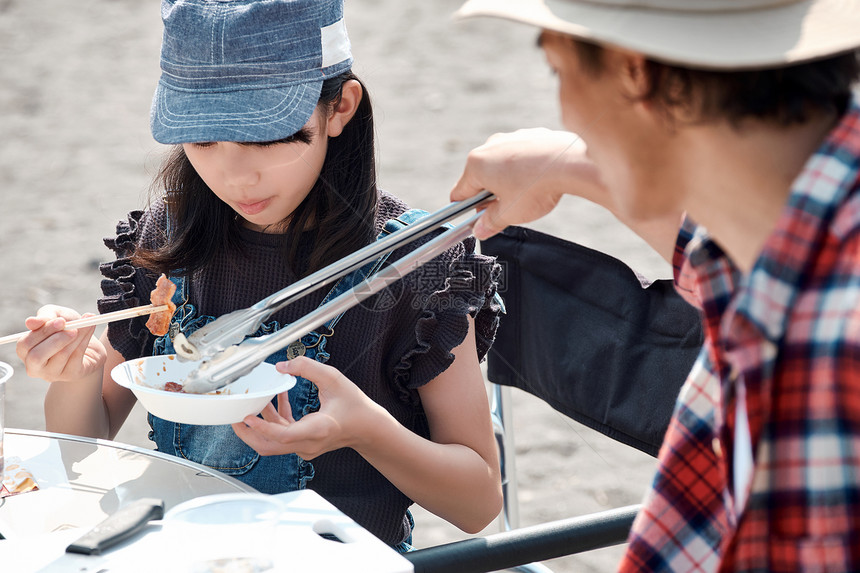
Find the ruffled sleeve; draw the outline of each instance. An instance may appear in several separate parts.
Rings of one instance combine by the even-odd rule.
[[[406,326],[395,328],[404,342],[392,371],[394,383],[405,397],[415,394],[411,391],[427,383],[446,370],[454,361],[452,350],[463,342],[468,331],[468,315],[474,319],[478,359],[483,360],[495,337],[500,315],[504,310],[496,295],[501,268],[494,258],[475,253],[475,238],[469,238],[405,277],[402,304],[409,305],[413,320],[396,321],[400,324],[412,326],[409,332]]]
[[[149,297],[157,278],[155,274],[134,266],[130,260],[138,247],[155,248],[164,237],[164,220],[166,213],[162,203],[158,202],[147,210],[130,212],[125,220],[119,221],[116,228],[116,236],[104,238],[105,245],[115,253],[116,259],[99,266],[102,274],[101,288],[103,296],[98,300],[98,309],[101,314],[149,304]],[[127,360],[151,354],[154,338],[145,326],[146,316],[108,324],[108,337],[112,346]]]

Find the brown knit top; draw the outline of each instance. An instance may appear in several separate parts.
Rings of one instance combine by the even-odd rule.
[[[336,327],[325,349],[331,356],[327,363],[337,368],[406,427],[429,439],[428,430],[417,389],[445,370],[454,360],[450,351],[462,342],[468,330],[467,314],[475,319],[479,359],[483,359],[494,338],[500,310],[494,299],[499,269],[492,258],[475,253],[475,242],[470,237],[380,293],[347,311]],[[215,262],[189,280],[191,298],[200,315],[218,316],[249,306],[296,281],[296,275],[287,263],[281,236],[242,229],[242,253],[222,253]],[[413,503],[352,449],[343,448],[313,459],[314,475],[308,486],[388,544],[394,545],[404,540],[410,532],[405,510]],[[146,210],[131,212],[126,220],[118,222],[116,236],[104,240],[118,258],[101,266],[103,298],[97,303],[101,313],[147,304],[157,275],[132,265],[129,258],[139,244],[150,248],[164,241],[166,210],[160,201]],[[142,317],[108,325],[110,344],[127,359],[151,355],[154,338],[145,327]],[[308,295],[270,317],[285,326],[315,309],[331,287]],[[377,235],[386,221],[396,217],[408,208],[400,199],[380,191],[376,222]],[[393,261],[430,238],[425,238],[393,252],[389,261]],[[299,255],[309,252],[309,245],[301,245]]]

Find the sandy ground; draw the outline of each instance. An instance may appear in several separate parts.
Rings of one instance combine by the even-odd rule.
[[[43,304],[53,303],[93,312],[99,291],[98,263],[111,255],[100,241],[126,212],[143,204],[151,176],[163,150],[150,136],[148,125],[150,98],[159,70],[160,22],[158,0],[0,0],[0,257],[3,279],[0,289],[0,335],[23,330],[23,320]],[[554,82],[535,43],[536,31],[525,26],[489,20],[454,23],[450,17],[460,0],[348,0],[347,17],[358,73],[366,82],[376,105],[381,185],[417,207],[433,210],[444,205],[469,151],[495,132],[538,126],[559,127]],[[560,415],[533,397],[514,391],[514,405],[521,526],[639,502],[655,465],[651,458],[610,441]],[[610,252],[650,278],[668,277],[669,269],[659,257],[603,210],[568,199],[553,214],[533,227]],[[7,424],[12,427],[44,429],[42,402],[47,383],[27,377],[12,345],[0,346],[0,359],[17,368],[7,390]],[[622,549],[618,547],[547,562],[554,571],[612,571]],[[465,537],[463,533],[418,508],[416,544],[423,547]],[[149,448],[143,411],[135,411],[117,439]],[[499,531],[496,523],[482,534]]]

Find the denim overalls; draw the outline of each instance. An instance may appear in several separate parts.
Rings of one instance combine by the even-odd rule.
[[[313,465],[294,454],[267,456],[261,456],[236,436],[230,425],[202,426],[176,423],[147,414],[151,428],[150,437],[156,444],[158,451],[175,455],[207,466],[232,476],[262,492],[272,494],[303,489],[314,476]],[[153,355],[174,354],[172,339],[178,332],[188,335],[214,319],[210,316],[199,316],[196,308],[189,301],[191,297],[190,285],[183,275],[171,278],[177,285],[173,300],[177,308],[171,320],[169,333],[155,340]],[[274,363],[303,355],[324,363],[331,357],[325,350],[327,341],[334,333],[337,324],[343,315],[343,312],[324,325],[320,332],[312,331],[296,342],[268,357],[265,362]],[[307,413],[318,410],[320,406],[316,385],[306,379],[297,377],[297,383],[288,393],[293,416],[297,420]],[[382,266],[389,255],[387,254],[338,280],[321,303],[326,303],[359,283]],[[421,218],[427,212],[415,209],[405,212],[396,219],[387,221],[377,240]],[[263,325],[253,336],[268,334],[286,326],[273,321]]]

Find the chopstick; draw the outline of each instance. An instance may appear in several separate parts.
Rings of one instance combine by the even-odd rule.
[[[155,306],[150,304],[142,306],[121,310],[95,316],[70,321],[66,323],[64,330],[77,328],[81,328],[103,324],[168,310],[168,305],[163,305]],[[17,342],[31,331],[25,331],[0,338],[0,345],[7,343]]]

